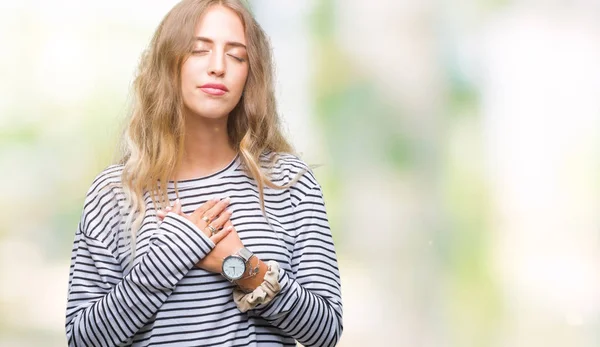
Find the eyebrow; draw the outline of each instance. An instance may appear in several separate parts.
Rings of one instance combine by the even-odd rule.
[[[227,46],[240,47],[246,49],[246,46],[243,44],[239,42],[233,41],[228,41],[224,44]],[[201,41],[209,43],[214,43],[214,41],[208,38],[204,37],[195,37],[196,41]]]

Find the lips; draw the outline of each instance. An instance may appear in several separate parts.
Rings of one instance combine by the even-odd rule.
[[[200,87],[201,90],[207,94],[217,96],[224,95],[228,90],[226,86],[222,84],[209,83],[201,86]]]

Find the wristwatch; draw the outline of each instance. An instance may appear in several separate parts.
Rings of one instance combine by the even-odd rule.
[[[222,264],[222,275],[228,280],[235,283],[235,281],[242,279],[242,278],[246,272],[247,265],[249,261],[254,255],[250,250],[244,247],[234,255],[231,255],[225,258]],[[258,267],[254,268],[256,269],[251,269],[249,276],[252,276],[258,273]]]

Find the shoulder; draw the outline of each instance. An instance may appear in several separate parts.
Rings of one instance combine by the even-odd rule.
[[[266,163],[269,171],[274,181],[280,181],[285,184],[296,181],[310,189],[319,185],[318,183],[311,166],[298,156],[294,154],[279,152],[271,152],[261,156],[261,162]]]
[[[87,196],[99,194],[112,186],[121,186],[121,177],[123,170],[123,164],[117,164],[115,165],[111,165],[106,168],[99,173],[93,180],[87,193]]]
[[[89,235],[87,236],[97,237],[98,227],[104,226],[107,222],[120,213],[119,208],[119,201],[122,200],[121,176],[123,169],[123,165],[111,165],[100,172],[93,180],[86,194],[81,222],[83,231]]]
[[[286,185],[290,195],[292,206],[295,208],[300,201],[305,200],[306,196],[321,195],[321,187],[313,171],[313,166],[312,166],[295,154],[283,153],[270,153],[268,158],[272,163],[269,170],[272,181],[278,185]]]

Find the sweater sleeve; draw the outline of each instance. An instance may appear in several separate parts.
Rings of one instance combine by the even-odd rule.
[[[341,284],[333,241],[329,226],[322,193],[320,187],[317,183],[305,195],[294,210],[297,230],[292,262],[292,274],[280,269],[279,280],[281,291],[270,303],[263,307],[258,306],[254,312],[305,346],[335,346],[340,338],[343,330],[342,317]]]
[[[125,277],[119,263],[107,243],[91,232],[89,223],[82,219],[75,237],[71,261],[66,318],[66,333],[69,346],[112,346],[129,344],[132,338],[154,315],[186,273],[201,259],[213,249],[214,243],[186,219],[173,213],[169,213],[155,233],[147,251]]]

